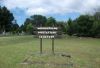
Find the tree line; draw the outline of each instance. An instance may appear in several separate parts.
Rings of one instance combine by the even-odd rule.
[[[97,12],[93,15],[82,15],[80,16],[76,19],[72,21],[70,18],[67,24],[67,33],[72,36],[73,35],[79,36],[90,37],[100,37],[100,12]]]
[[[16,21],[15,19],[14,21],[14,17],[13,14],[5,7],[1,7],[0,5],[0,34],[4,34],[8,32],[17,33],[19,26]]]
[[[40,15],[33,15],[26,19],[24,23],[25,24],[23,24],[20,26],[18,25],[16,20],[14,18],[13,14],[5,7],[0,7],[0,34],[9,32],[13,34],[25,33],[26,34],[35,34],[33,33],[34,27],[44,26],[46,27],[51,26],[51,27],[53,26],[60,27],[62,32],[64,33],[62,34],[67,34],[71,36],[77,36],[92,37],[100,37],[100,12],[97,12],[91,15],[87,14],[88,15],[81,15],[77,18],[74,20],[70,19],[67,21],[66,22],[62,21],[58,21],[54,18],[53,17],[49,17],[47,18],[46,16]]]

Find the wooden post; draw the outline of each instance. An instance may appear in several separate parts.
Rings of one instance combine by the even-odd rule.
[[[40,38],[40,54],[42,54],[42,38]]]
[[[52,52],[54,55],[54,38],[52,38]]]

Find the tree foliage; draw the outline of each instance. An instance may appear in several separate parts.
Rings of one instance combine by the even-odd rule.
[[[15,20],[12,25],[11,30],[13,34],[15,34],[19,33],[19,26],[16,21],[17,20]]]
[[[53,17],[50,17],[47,19],[46,26],[56,26],[56,21]]]
[[[39,15],[34,15],[30,17],[31,22],[32,20],[33,25],[38,26],[45,26],[45,24],[47,20],[45,16]]]
[[[67,33],[70,35],[72,35],[74,31],[73,27],[74,29],[73,24],[73,23],[71,19],[69,19],[67,23]]]
[[[0,32],[3,33],[1,32],[6,32],[10,31],[12,24],[13,19],[14,21],[14,17],[12,13],[5,7],[0,7]]]
[[[53,26],[60,27],[62,32],[65,34],[67,34],[71,36],[73,35],[78,36],[93,37],[100,37],[100,11],[97,12],[93,15],[81,15],[76,19],[74,20],[70,19],[66,22],[62,21],[56,21],[56,19],[52,17],[47,18],[46,16],[40,15],[33,15],[26,19],[24,23],[25,24],[22,24],[19,28],[19,24],[18,26],[16,19],[14,22],[14,17],[12,13],[5,7],[1,7],[0,5],[0,34],[5,32],[20,33],[24,32],[30,34],[34,33],[33,32],[34,27],[41,27],[39,26],[48,27],[46,26],[51,27]]]
[[[67,29],[67,33],[70,35],[82,36],[89,37],[94,37],[98,36],[99,38],[100,34],[100,14],[98,13],[99,14],[95,13],[93,16],[89,15],[82,15],[75,20],[71,21],[69,18],[69,21],[66,23],[68,24]]]

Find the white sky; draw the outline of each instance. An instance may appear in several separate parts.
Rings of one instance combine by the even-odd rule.
[[[61,14],[73,12],[78,12],[82,14],[89,12],[92,12],[90,11],[97,7],[100,7],[100,0],[4,0],[3,4],[9,8],[10,9],[14,9],[18,8],[24,10],[27,15],[40,14],[53,14],[57,13]]]

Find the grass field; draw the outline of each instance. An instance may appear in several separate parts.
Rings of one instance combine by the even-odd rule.
[[[68,37],[61,39],[56,39],[55,42],[55,55],[56,56],[52,55],[51,48],[51,40],[45,39],[43,41],[43,55],[40,55],[39,52],[39,39],[33,38],[33,36],[14,36],[10,37],[0,37],[0,68],[100,68],[100,39],[90,38],[82,38]],[[65,57],[60,56],[60,54],[64,53],[63,54],[71,55],[71,58]],[[73,65],[70,65],[71,64]]]

